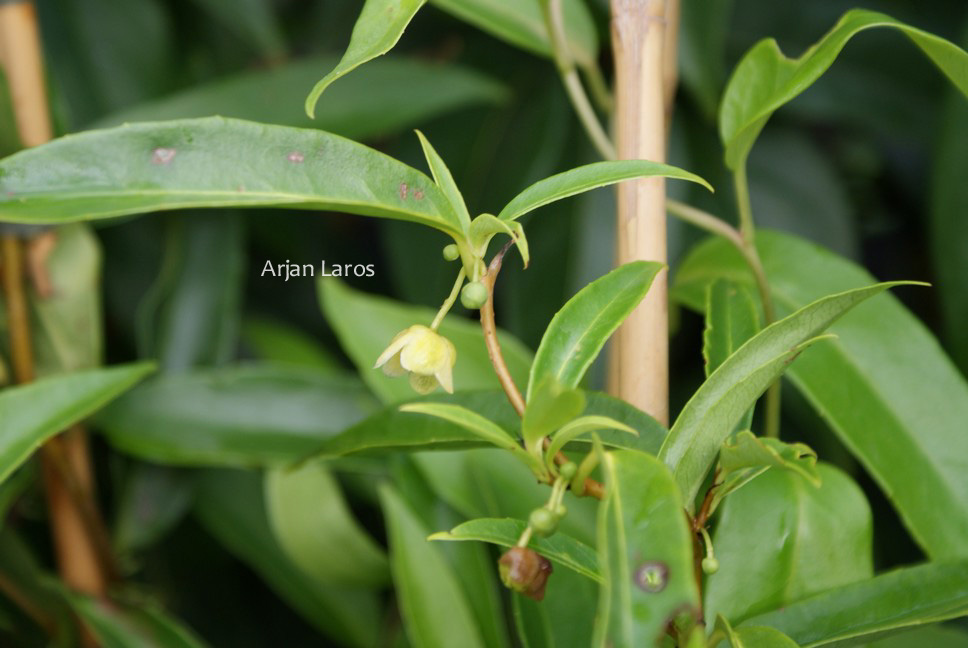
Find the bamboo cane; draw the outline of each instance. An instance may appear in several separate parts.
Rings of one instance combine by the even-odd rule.
[[[107,566],[100,556],[90,517],[82,510],[96,511],[93,489],[93,477],[86,435],[76,428],[49,442],[41,451],[42,469],[50,516],[51,527],[59,569],[66,584],[76,590],[102,597],[107,589]],[[21,141],[26,146],[35,146],[50,140],[52,136],[36,13],[32,2],[0,3],[0,61],[7,78]],[[4,294],[9,317],[12,359],[17,383],[31,382],[35,376],[26,295],[24,243],[11,234],[3,234],[2,241]],[[73,483],[74,489],[69,488],[68,480]]]
[[[674,64],[667,63],[669,56],[674,55],[674,47],[667,45],[668,19],[679,12],[669,9],[670,0],[612,0],[612,40],[615,65],[616,105],[616,147],[619,159],[644,159],[665,162],[667,124],[666,113],[666,85],[675,83]],[[611,392],[642,409],[664,424],[668,424],[668,326],[667,273],[664,269],[655,279],[647,296],[619,331],[612,355],[613,368]],[[618,189],[617,262],[621,264],[636,260],[667,262],[665,187],[663,179],[649,178],[621,184]]]

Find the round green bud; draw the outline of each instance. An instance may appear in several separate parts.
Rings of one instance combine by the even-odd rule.
[[[702,560],[701,565],[703,572],[707,574],[715,574],[719,569],[719,561],[715,557],[711,556],[707,556]]]
[[[559,517],[546,508],[539,508],[532,511],[529,518],[529,525],[532,527],[534,534],[540,537],[545,537],[554,533],[557,529]]]
[[[553,512],[554,514],[559,520],[564,517],[567,513],[567,509],[563,504],[559,504]]]
[[[449,261],[453,261],[459,258],[460,254],[457,245],[452,243],[445,246],[442,253],[445,260]]]
[[[461,302],[464,307],[473,310],[480,309],[486,302],[488,298],[488,292],[486,287],[480,282],[470,282],[463,287],[461,291]]]
[[[563,479],[568,481],[572,480],[577,472],[578,468],[577,464],[573,462],[568,462],[559,466],[559,473]]]

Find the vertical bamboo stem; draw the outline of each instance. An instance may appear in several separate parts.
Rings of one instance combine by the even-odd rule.
[[[106,563],[99,555],[97,543],[82,509],[96,511],[93,494],[93,477],[87,441],[83,431],[74,430],[48,442],[41,452],[41,457],[52,531],[59,569],[66,584],[75,589],[92,595],[104,596],[107,586]],[[0,3],[0,64],[4,68],[13,102],[19,135],[24,146],[40,145],[52,138],[52,129],[49,115],[40,41],[35,9],[32,2]],[[2,240],[4,296],[8,310],[12,355],[17,383],[32,382],[34,373],[24,272],[24,244],[11,235],[3,235]],[[77,491],[72,494],[62,470],[68,470]]]
[[[612,0],[612,38],[615,63],[616,95],[616,146],[619,159],[644,159],[665,162],[667,120],[666,115],[666,41],[668,0]],[[664,424],[668,424],[668,326],[667,271],[663,270],[655,279],[647,296],[619,331],[611,359],[614,364],[612,391],[619,397],[642,409]],[[662,178],[649,178],[621,184],[618,188],[617,262],[621,264],[636,260],[667,262],[666,238],[665,184]]]

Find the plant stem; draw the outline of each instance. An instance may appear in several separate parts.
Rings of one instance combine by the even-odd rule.
[[[506,253],[514,243],[513,238],[492,258],[487,271],[481,279],[488,292],[487,300],[480,310],[480,320],[488,354],[497,377],[510,403],[520,417],[524,416],[526,405],[524,398],[514,382],[504,359],[497,333],[494,308],[494,287]],[[604,496],[604,487],[594,479],[586,478],[584,485],[584,494],[600,499]],[[561,465],[569,461],[560,451],[554,458],[556,465]],[[549,442],[546,438],[544,443],[546,448]]]
[[[585,91],[568,46],[565,31],[561,0],[543,0],[542,5],[546,27],[550,35],[553,57],[567,93],[583,127],[600,155],[606,159],[614,159],[616,155],[613,144],[599,120]],[[599,71],[595,82],[605,86]],[[601,93],[602,87],[597,91]]]
[[[430,326],[431,330],[436,331],[439,327],[447,313],[450,311],[459,294],[465,278],[465,269],[461,267],[451,292],[440,308]]]
[[[664,81],[666,65],[665,33],[667,29],[666,0],[611,0],[616,99],[616,146],[619,159],[643,159],[665,162],[667,122]],[[655,279],[647,295],[618,331],[611,352],[610,392],[646,412],[664,425],[668,425],[668,324],[667,271],[663,270]],[[639,260],[667,262],[665,184],[662,178],[645,178],[618,185],[617,246],[616,264],[620,265]]]
[[[614,111],[614,99],[610,89],[600,67],[594,62],[582,66],[582,71],[589,87],[592,99],[599,109],[605,113],[610,114]]]
[[[98,543],[84,521],[84,510],[97,510],[94,498],[90,458],[82,432],[67,441],[53,440],[47,443],[65,443],[65,464],[82,488],[72,492],[59,474],[49,450],[41,451],[41,458],[51,526],[59,569],[67,586],[92,595],[105,596],[109,576],[99,558]],[[0,61],[7,78],[21,142],[28,147],[44,143],[52,138],[38,26],[33,3],[24,1],[0,4]],[[34,368],[23,276],[24,261],[21,242],[10,236],[3,236],[2,244],[4,274],[3,287],[10,315],[9,331],[17,381],[23,383],[33,381]],[[86,646],[92,643],[89,637],[82,639]],[[100,516],[91,519],[99,522]]]
[[[769,327],[776,319],[774,308],[762,264],[755,246],[755,224],[753,218],[745,159],[737,167],[734,173],[734,184],[740,221],[740,232],[743,242],[742,251],[754,273],[763,306],[765,325]],[[764,435],[776,439],[779,435],[781,408],[781,380],[777,379],[768,389],[765,398],[764,427]]]
[[[514,241],[509,241],[493,258],[489,265],[488,270],[482,278],[482,282],[486,288],[488,293],[487,301],[480,310],[480,319],[488,354],[498,379],[510,403],[520,417],[524,417],[525,407],[525,400],[515,384],[503,356],[497,334],[494,307],[494,286],[502,265],[504,256]]]
[[[669,200],[666,205],[669,212],[684,221],[724,238],[733,244],[743,257],[752,273],[763,308],[766,327],[776,321],[775,309],[764,269],[755,245],[727,222],[699,209],[677,201]],[[764,434],[775,439],[779,433],[781,384],[779,380],[772,384],[765,395]]]

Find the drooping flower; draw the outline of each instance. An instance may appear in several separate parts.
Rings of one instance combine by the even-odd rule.
[[[499,569],[501,580],[507,587],[537,601],[541,601],[544,597],[547,581],[553,570],[551,562],[530,548],[514,547],[503,554],[499,560]]]
[[[377,360],[374,368],[382,367],[384,374],[393,377],[408,375],[410,383],[414,390],[422,394],[430,393],[439,385],[449,393],[453,393],[452,369],[456,362],[456,350],[452,342],[430,328],[422,325],[414,325],[396,335]]]

